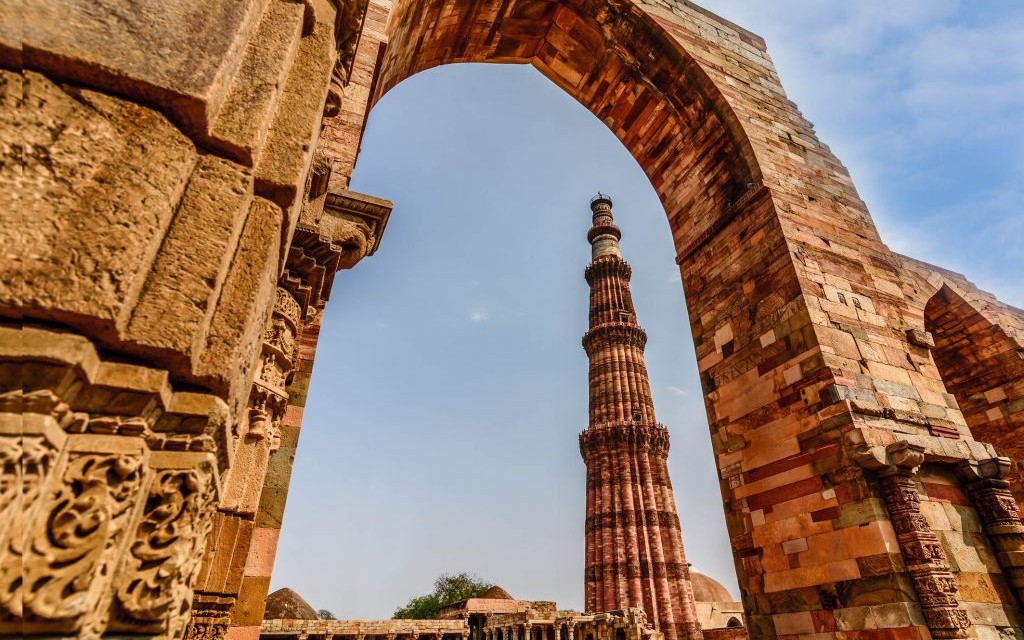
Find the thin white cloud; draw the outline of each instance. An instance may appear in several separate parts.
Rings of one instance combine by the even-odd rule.
[[[481,323],[487,321],[490,317],[490,313],[485,310],[473,310],[469,316],[469,320],[474,323]]]
[[[689,396],[689,392],[687,389],[675,386],[669,386],[668,389],[674,396],[680,397],[684,397]]]

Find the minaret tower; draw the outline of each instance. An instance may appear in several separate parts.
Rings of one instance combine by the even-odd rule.
[[[589,360],[589,426],[580,436],[580,447],[587,469],[585,589],[585,609],[596,613],[640,605],[667,640],[693,640],[702,638],[681,537],[680,524],[667,468],[668,430],[656,421],[644,355],[647,335],[637,322],[629,286],[631,267],[622,259],[619,244],[621,233],[613,220],[611,198],[599,193],[591,202],[594,223],[587,236],[592,248],[592,261],[584,272],[591,289],[589,328],[582,341]]]

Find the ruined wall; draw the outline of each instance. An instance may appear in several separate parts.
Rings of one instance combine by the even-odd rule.
[[[903,286],[918,327],[929,335],[923,336],[932,352],[948,392],[953,395],[976,439],[994,444],[999,454],[1012,458],[1013,466],[1009,479],[1018,502],[1024,501],[1024,364],[1024,311],[999,302],[992,294],[980,290],[962,275],[902,256],[905,276]]]

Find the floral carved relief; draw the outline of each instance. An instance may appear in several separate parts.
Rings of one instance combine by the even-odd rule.
[[[118,626],[124,625],[130,628],[160,628],[167,619],[174,625],[174,616],[179,614],[192,597],[192,587],[211,522],[208,516],[214,503],[212,470],[206,465],[192,468],[158,470],[152,479],[140,521],[128,546],[128,557],[117,584],[115,597],[118,611]],[[185,624],[181,619],[178,630]]]
[[[142,485],[143,463],[141,455],[94,453],[71,453],[56,477],[57,481],[45,497],[36,519],[30,525],[29,537],[31,544],[25,551],[23,574],[25,619],[66,620],[83,623],[86,614],[94,609],[96,601],[105,589],[115,562],[117,544],[129,522],[136,497]]]

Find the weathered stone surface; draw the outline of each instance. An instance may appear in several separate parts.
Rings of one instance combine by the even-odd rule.
[[[640,163],[665,205],[686,293],[728,524],[752,636],[902,640],[970,634],[984,640],[1019,634],[1022,523],[1006,492],[1020,489],[1020,416],[1024,415],[1024,314],[977,290],[960,276],[892,254],[882,242],[845,169],[788,99],[759,37],[682,0],[370,0],[341,105],[325,103],[331,78],[345,78],[362,7],[347,0],[133,3],[41,0],[14,6],[19,15],[0,21],[0,66],[29,70],[0,75],[0,175],[5,181],[0,314],[25,328],[0,331],[3,428],[30,434],[4,439],[0,509],[8,509],[25,467],[28,511],[0,517],[0,567],[24,567],[34,576],[63,575],[72,586],[22,598],[16,584],[37,584],[9,571],[0,592],[0,622],[7,633],[70,636],[86,626],[95,634],[179,636],[217,489],[236,449],[226,442],[280,421],[282,447],[266,459],[267,477],[232,485],[232,503],[254,526],[249,548],[236,536],[226,566],[235,585],[197,597],[195,636],[256,640],[319,330],[333,272],[373,252],[389,207],[377,202],[370,218],[342,213],[335,226],[326,185],[347,185],[369,106],[395,84],[423,69],[456,61],[530,63],[601,119]],[[92,501],[110,513],[101,554],[51,567],[59,551],[42,547],[24,564],[26,530],[45,547],[45,511],[88,483],[78,459],[111,471],[94,486],[118,486]],[[282,325],[268,324],[278,287],[295,299],[300,325],[291,385],[274,339]],[[893,481],[870,462],[913,449],[924,459],[919,476]],[[170,551],[147,549],[172,510],[183,534]],[[979,471],[998,451],[1017,459],[1014,473],[994,478]],[[325,107],[334,114],[319,147],[335,174],[310,166]],[[122,579],[130,573],[161,587],[159,596],[143,597]],[[260,475],[263,449],[235,457]],[[22,466],[23,451],[61,467]],[[953,476],[952,466],[978,470],[978,478]],[[601,462],[601,478],[615,479],[622,471]],[[40,624],[22,625],[25,606]],[[66,610],[50,605],[80,595]]]
[[[223,102],[230,82],[239,65],[246,45],[267,0],[216,0],[200,3],[184,0],[134,3],[129,8],[113,0],[41,0],[21,4],[21,21],[4,22],[4,42],[22,38],[24,66],[76,84],[90,86],[124,96],[136,102],[159,105],[170,118],[189,131],[204,132]],[[8,33],[21,24],[21,33]]]
[[[288,588],[282,588],[268,595],[264,619],[291,620],[319,620],[319,617],[314,609],[294,591]]]
[[[151,349],[168,351],[174,357],[195,357],[201,347],[231,265],[238,239],[252,200],[252,175],[239,166],[212,156],[203,156],[193,174],[136,306],[124,334],[126,339]],[[168,309],[176,309],[174,314],[167,314]]]
[[[301,40],[295,59],[278,101],[277,109],[255,172],[257,193],[277,203],[287,214],[284,237],[289,239],[300,212],[303,190],[320,127],[320,120],[327,94],[327,87],[334,64],[335,48],[332,23],[317,21],[312,34]]]
[[[279,207],[265,200],[258,198],[253,201],[233,260],[234,268],[224,284],[201,355],[196,366],[196,375],[226,395],[235,412],[246,401],[264,329],[269,319],[278,271],[280,248],[280,232],[283,216]]]
[[[134,302],[143,284],[146,266],[153,260],[199,156],[191,143],[159,113],[122,100],[85,90],[65,90],[38,74],[24,74],[25,103],[18,109],[6,101],[0,126],[22,160],[20,170],[7,163],[3,170],[16,200],[4,215],[18,215],[0,228],[5,258],[0,304],[9,309],[20,308],[25,315],[81,326],[109,338]],[[21,77],[4,71],[4,82],[16,96],[21,85]]]
[[[265,10],[258,29],[249,43],[237,74],[232,82],[224,103],[213,123],[206,143],[249,167],[254,166],[261,151],[274,115],[274,110],[298,48],[305,10],[303,4],[279,0],[271,0]]]

